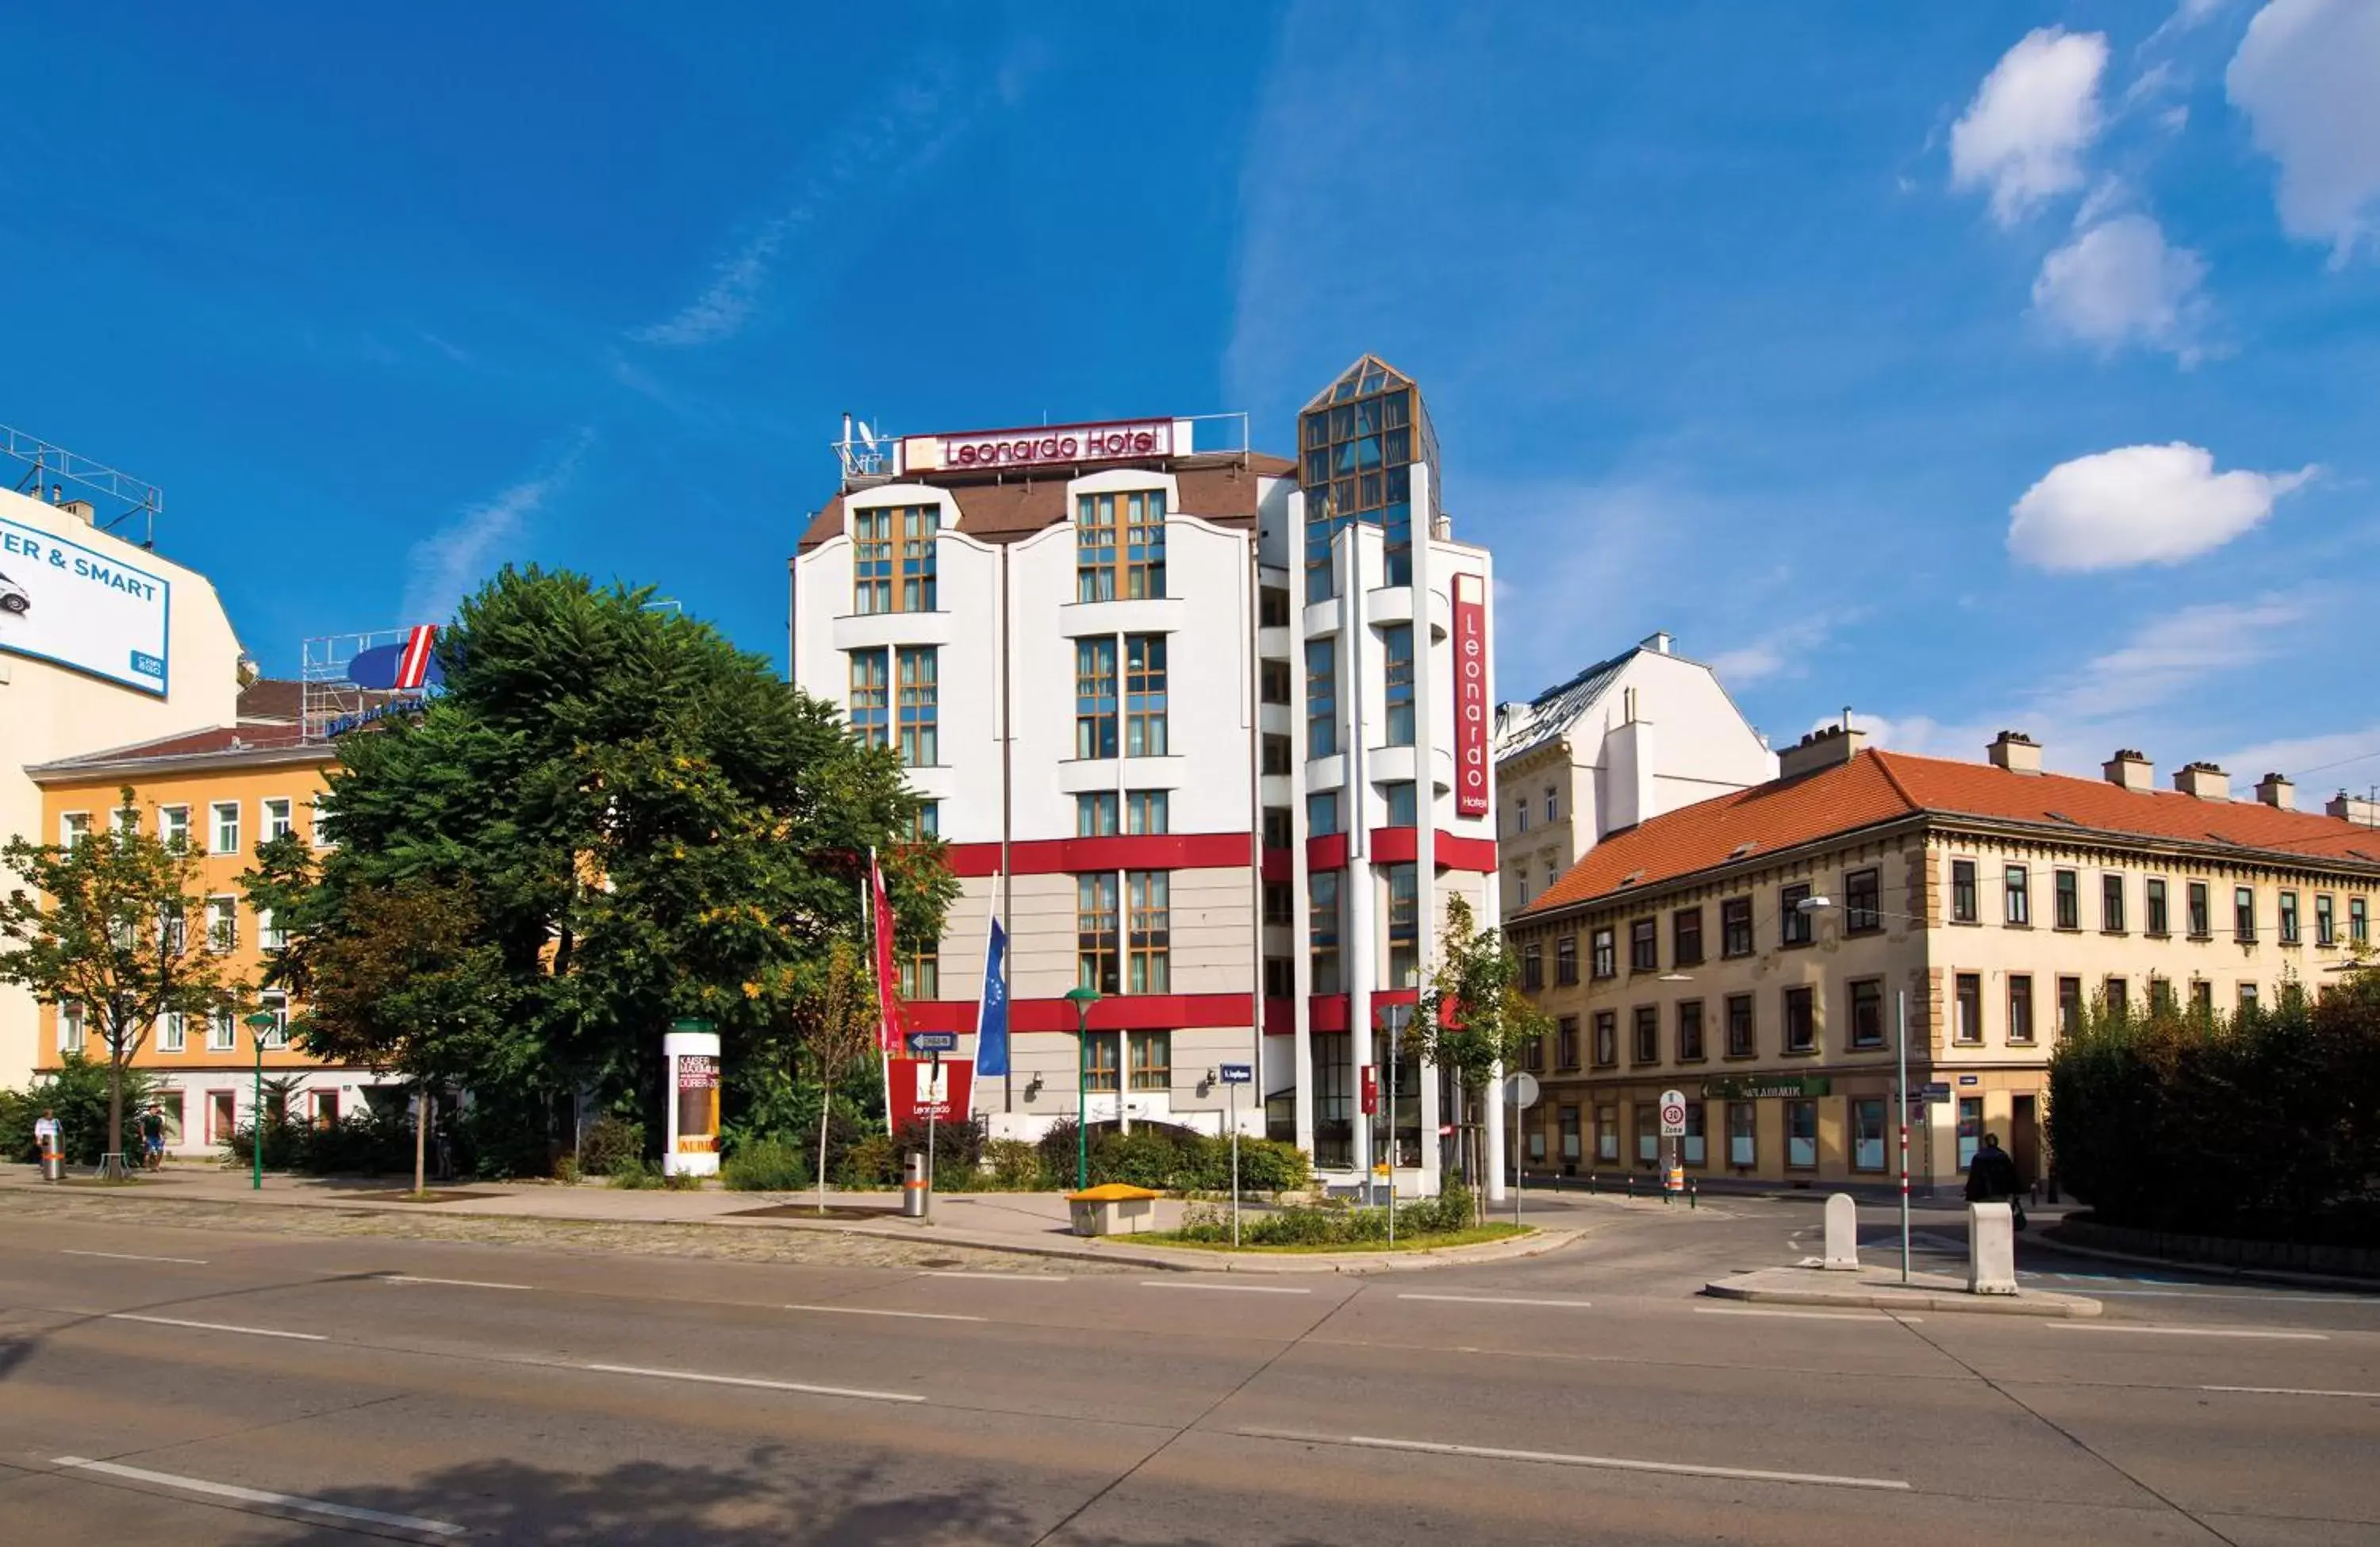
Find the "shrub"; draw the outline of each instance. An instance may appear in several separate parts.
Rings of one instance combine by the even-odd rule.
[[[698,1175],[684,1173],[664,1173],[661,1177],[661,1185],[664,1189],[674,1191],[699,1191],[703,1188],[704,1179]]]
[[[554,1167],[554,1180],[566,1185],[577,1185],[582,1178],[582,1169],[576,1155],[565,1155],[557,1159]]]
[[[743,1142],[725,1161],[722,1172],[724,1187],[733,1191],[798,1191],[808,1184],[808,1160],[799,1146],[772,1139],[755,1139]]]
[[[890,1137],[877,1133],[857,1140],[845,1151],[834,1178],[838,1187],[862,1190],[896,1185],[900,1178],[900,1151]]]
[[[66,1053],[56,1072],[36,1078],[25,1091],[0,1106],[0,1157],[29,1162],[38,1158],[32,1143],[32,1124],[45,1109],[54,1111],[60,1125],[60,1149],[69,1164],[96,1166],[106,1149],[108,1131],[108,1063],[79,1053]],[[128,1067],[122,1072],[123,1137],[127,1152],[137,1161],[140,1151],[139,1115],[150,1102],[157,1083],[152,1076],[136,1067]]]
[[[1043,1190],[1054,1185],[1038,1146],[1019,1139],[991,1139],[985,1145],[983,1158],[973,1185],[983,1190],[1017,1191]]]
[[[979,1164],[987,1139],[987,1121],[981,1118],[954,1122],[937,1122],[931,1126],[931,1145],[937,1179],[951,1178],[954,1187],[974,1174]],[[895,1138],[896,1157],[889,1181],[899,1181],[902,1158],[912,1151],[924,1151],[929,1147],[929,1126],[922,1124],[905,1125]]]
[[[609,1175],[625,1161],[642,1164],[645,1148],[642,1125],[607,1113],[588,1127],[581,1139],[578,1151],[579,1164],[588,1175]]]
[[[606,1174],[611,1187],[625,1189],[650,1189],[661,1185],[659,1170],[639,1157],[617,1157],[613,1160]]]

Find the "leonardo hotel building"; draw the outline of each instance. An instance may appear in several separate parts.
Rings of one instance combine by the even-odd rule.
[[[971,1104],[1001,1133],[1029,1137],[1076,1113],[1075,986],[1104,995],[1090,1014],[1088,1121],[1156,1121],[1220,1132],[1231,1108],[1222,1066],[1254,1065],[1255,1090],[1237,1092],[1240,1127],[1306,1147],[1325,1180],[1349,1186],[1392,1151],[1403,1189],[1435,1190],[1440,1167],[1439,1082],[1409,1065],[1396,1071],[1392,1120],[1373,1041],[1384,1005],[1414,1000],[1450,898],[1463,895],[1484,922],[1497,919],[1488,554],[1456,541],[1440,504],[1437,443],[1417,386],[1368,356],[1327,386],[1299,415],[1295,460],[1250,450],[1244,420],[1176,418],[844,442],[843,486],[810,519],[792,563],[792,672],[803,688],[843,706],[855,734],[896,748],[964,885],[939,952],[903,964],[907,1025],[972,1035],[988,923],[996,908],[1011,934],[1012,1075],[978,1085]]]

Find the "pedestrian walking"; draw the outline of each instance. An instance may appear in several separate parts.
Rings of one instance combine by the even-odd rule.
[[[37,1150],[42,1159],[46,1160],[59,1151],[61,1128],[53,1110],[45,1108],[32,1128]]]
[[[1997,1135],[1986,1133],[1970,1164],[1964,1197],[1972,1203],[2005,1201],[2011,1205],[2014,1227],[2022,1230],[2026,1223],[2021,1200],[2019,1177],[2014,1161],[2000,1146]]]
[[[140,1122],[145,1169],[155,1170],[161,1168],[165,1146],[165,1125],[162,1106],[152,1102],[141,1115]]]

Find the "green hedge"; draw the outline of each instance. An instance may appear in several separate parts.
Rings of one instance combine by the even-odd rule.
[[[1240,1241],[1252,1246],[1322,1246],[1386,1243],[1390,1220],[1386,1208],[1352,1207],[1342,1202],[1300,1206],[1243,1217]],[[1460,1184],[1450,1184],[1439,1197],[1398,1207],[1396,1218],[1397,1237],[1402,1241],[1466,1230],[1475,1224],[1473,1198]],[[1195,1204],[1186,1211],[1181,1238],[1204,1242],[1224,1242],[1231,1238],[1229,1213],[1218,1204]]]
[[[2380,972],[2365,971],[2313,999],[2287,988],[2276,1005],[2225,1017],[2159,1005],[2148,1013],[2127,1015],[2095,1005],[2082,1030],[2065,1037],[2052,1061],[2048,1130],[2058,1178],[2067,1190],[2112,1224],[2226,1235],[2354,1240],[2380,1237]]]

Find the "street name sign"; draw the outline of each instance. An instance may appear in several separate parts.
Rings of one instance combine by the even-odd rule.
[[[947,1031],[912,1031],[907,1033],[905,1039],[908,1049],[914,1054],[945,1054],[955,1051],[958,1045],[958,1033]]]
[[[1247,1064],[1223,1064],[1219,1066],[1219,1077],[1221,1083],[1228,1085],[1247,1085],[1253,1083],[1253,1066]]]

